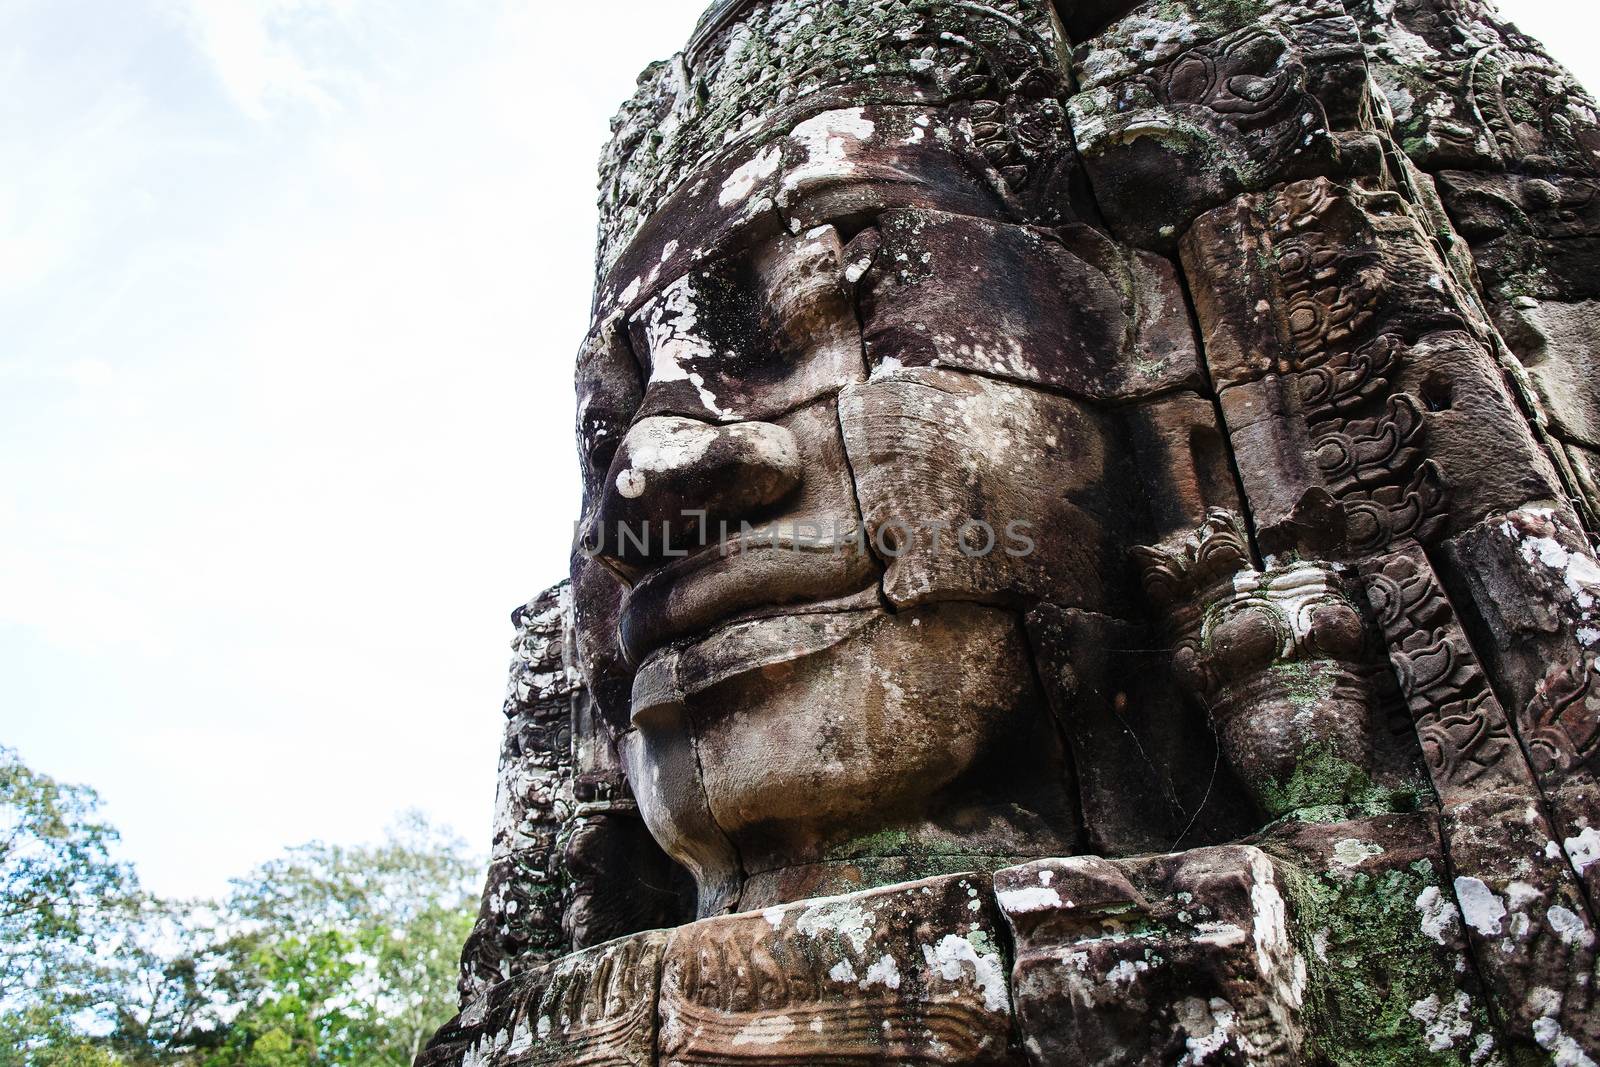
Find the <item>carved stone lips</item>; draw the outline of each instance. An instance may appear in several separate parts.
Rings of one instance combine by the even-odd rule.
[[[875,597],[879,576],[878,564],[846,527],[835,533],[802,532],[787,522],[774,529],[762,528],[653,569],[627,592],[619,622],[621,646],[629,663],[635,666],[663,645],[702,633],[737,616],[777,612],[788,606],[810,605],[868,591]]]
[[[723,625],[692,645],[656,649],[641,663],[634,679],[632,694],[632,719],[637,726],[655,710],[738,676],[824,652],[857,634],[880,615],[875,611],[856,608],[849,610],[826,610],[804,615],[783,615],[766,618],[749,618]]]

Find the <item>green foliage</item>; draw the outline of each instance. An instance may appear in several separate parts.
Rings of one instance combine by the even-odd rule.
[[[24,1062],[22,1051],[36,1044],[51,1048],[48,1058],[29,1058],[27,1063],[95,1062],[88,1051],[78,1049],[70,1019],[103,1003],[115,987],[115,967],[107,952],[140,904],[138,885],[131,869],[113,860],[111,850],[117,839],[116,831],[96,818],[99,800],[91,789],[61,784],[26,767],[12,750],[0,748],[0,1039],[0,1065]]]
[[[460,948],[472,926],[475,865],[465,857],[461,844],[430,829],[419,817],[411,816],[378,847],[348,848],[317,843],[301,847],[236,881],[224,908],[233,928],[220,950],[227,959],[233,1002],[243,1006],[229,1027],[225,1044],[199,1062],[216,1067],[240,1064],[263,1067],[308,1063],[383,1064],[408,1067],[428,1036],[450,1013]]]
[[[0,1067],[100,1067],[171,1064],[199,1067],[299,1067],[316,1064],[408,1067],[433,1029],[452,1014],[458,954],[473,921],[477,867],[460,841],[433,829],[418,815],[405,816],[380,844],[352,848],[312,842],[239,877],[222,901],[160,901],[141,892],[132,870],[111,858],[116,833],[96,818],[97,799],[90,789],[62,785],[29,770],[8,750],[0,750],[0,1005]]]

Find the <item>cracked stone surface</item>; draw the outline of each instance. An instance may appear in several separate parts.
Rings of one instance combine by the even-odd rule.
[[[603,153],[593,321],[575,362],[582,497],[569,580],[518,610],[493,847],[480,917],[462,955],[461,1010],[420,1057],[428,1067],[607,1064],[1000,1064],[1582,1067],[1600,1062],[1600,373],[1600,105],[1483,0],[718,0],[680,53],[645,70]]]

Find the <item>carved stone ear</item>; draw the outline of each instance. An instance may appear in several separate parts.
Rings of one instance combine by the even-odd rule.
[[[1157,609],[1169,610],[1199,599],[1214,585],[1230,583],[1236,573],[1253,569],[1254,565],[1242,516],[1229,509],[1211,507],[1199,528],[1181,533],[1156,546],[1136,546],[1130,550],[1130,556],[1139,568],[1147,597]]]

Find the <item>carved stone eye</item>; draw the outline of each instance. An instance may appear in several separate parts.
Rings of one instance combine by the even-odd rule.
[[[1280,77],[1262,77],[1250,75],[1231,77],[1227,83],[1228,92],[1241,99],[1252,102],[1260,102],[1271,98],[1280,88],[1284,79]]]
[[[1361,618],[1353,608],[1345,604],[1326,604],[1313,609],[1310,621],[1309,643],[1315,651],[1331,659],[1340,660],[1350,660],[1359,656],[1364,643],[1364,629]]]
[[[585,431],[585,451],[586,459],[591,469],[602,472],[608,470],[623,435],[616,426],[604,426]]]
[[[1221,621],[1209,633],[1208,649],[1217,668],[1225,675],[1237,675],[1268,666],[1278,657],[1282,649],[1283,621],[1275,610],[1264,605],[1253,605],[1242,609]]]
[[[1168,73],[1163,87],[1168,100],[1176,102],[1201,102],[1209,98],[1216,81],[1215,64],[1207,57],[1192,53],[1174,63]]]

